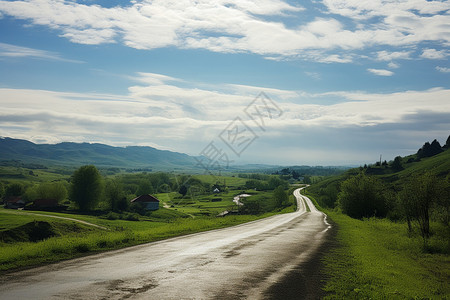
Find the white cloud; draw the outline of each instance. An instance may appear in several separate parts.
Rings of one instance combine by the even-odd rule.
[[[186,80],[165,75],[149,73],[137,73],[134,78],[137,84],[130,87],[127,95],[94,94],[90,93],[68,93],[40,90],[0,89],[0,130],[3,136],[24,138],[42,142],[69,141],[93,141],[116,145],[162,145],[166,148],[197,155],[208,143],[215,139],[233,119],[239,116],[261,136],[262,143],[273,146],[264,146],[265,152],[278,151],[282,152],[297,147],[307,154],[310,142],[320,148],[313,151],[325,151],[318,143],[322,140],[335,140],[349,138],[355,130],[362,134],[385,135],[388,127],[409,128],[413,124],[411,118],[429,120],[431,116],[442,114],[450,115],[450,89],[436,89],[378,94],[363,92],[335,91],[317,94],[301,91],[232,84],[194,84]],[[243,111],[262,90],[273,99],[283,112],[282,117],[268,121],[266,131],[262,132]],[[259,158],[267,158],[259,150],[261,145],[255,144],[254,149],[245,153],[250,161]],[[448,129],[448,118],[442,117],[440,122],[436,117],[432,125]],[[417,130],[430,133],[429,124],[421,124]],[[304,136],[309,145],[302,144],[298,136]],[[296,160],[297,156],[285,156],[285,160]]]
[[[400,59],[410,59],[411,51],[402,51],[392,52],[384,51],[385,50],[377,52],[377,56],[376,60],[381,61],[390,61]]]
[[[376,69],[371,68],[367,69],[369,72],[379,76],[391,76],[395,74],[391,71],[383,69]]]
[[[436,66],[436,70],[440,71],[438,72],[446,73],[450,73],[450,68],[446,67],[444,67]]]
[[[446,50],[426,49],[424,49],[422,54],[421,55],[422,58],[433,59],[442,59],[446,58],[449,54]]]
[[[389,68],[395,69],[400,67],[400,65],[398,63],[390,62],[388,65]]]
[[[352,62],[350,50],[359,50],[376,45],[409,46],[425,41],[432,41],[438,43],[450,43],[450,15],[442,13],[450,9],[450,3],[446,2],[418,0],[414,1],[358,1],[328,0],[324,1],[328,11],[309,22],[301,23],[301,19],[296,16],[305,9],[279,0],[239,1],[231,3],[224,0],[215,1],[201,0],[194,3],[190,1],[167,1],[163,0],[132,2],[129,6],[107,8],[96,5],[89,5],[68,1],[44,0],[31,0],[27,1],[0,1],[0,13],[21,19],[59,31],[60,35],[75,43],[87,44],[120,43],[138,49],[151,49],[172,46],[183,48],[198,48],[227,53],[242,52],[250,52],[268,56],[272,58],[277,55],[304,58],[310,58],[309,51],[313,50],[327,52],[323,59],[316,61],[345,63]],[[395,51],[387,54],[382,51],[377,55],[380,60],[409,58],[409,51]],[[350,27],[333,17],[328,13],[337,14],[351,19],[358,26]],[[292,15],[298,24],[291,26]],[[338,53],[343,50],[347,52],[345,57]],[[361,21],[369,18],[371,22]]]
[[[48,51],[18,46],[4,43],[0,43],[0,57],[13,58],[30,58],[47,60],[51,60],[67,62],[76,63],[84,63],[77,60],[72,60],[61,57],[60,54]]]

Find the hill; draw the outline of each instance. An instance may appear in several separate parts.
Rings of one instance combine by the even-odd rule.
[[[161,170],[174,169],[183,168],[183,169],[195,167],[196,162],[194,157],[181,153],[141,146],[115,147],[107,145],[95,143],[79,143],[67,142],[56,144],[36,144],[26,140],[7,138],[0,138],[0,157],[2,161],[15,160],[19,160],[27,163],[48,164],[65,165],[69,166],[71,165],[94,164],[98,166],[124,167],[131,168],[151,168]]]
[[[340,190],[340,184],[345,180],[352,176],[356,175],[361,172],[365,172],[365,174],[374,176],[384,182],[387,187],[395,191],[401,190],[410,177],[415,174],[421,174],[429,171],[439,177],[447,177],[450,173],[450,149],[445,145],[440,153],[427,157],[420,157],[421,148],[416,154],[403,157],[399,157],[401,163],[401,168],[397,169],[393,167],[393,162],[383,165],[378,163],[373,165],[351,169],[344,173],[334,176],[330,176],[324,180],[318,183],[313,185],[309,188],[309,192],[314,195],[319,204],[324,207],[334,207],[337,196]]]

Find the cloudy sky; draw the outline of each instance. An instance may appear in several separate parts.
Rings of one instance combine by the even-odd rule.
[[[363,164],[376,161],[381,155],[388,160],[415,152],[426,141],[437,139],[444,144],[450,132],[450,1],[400,0],[310,0],[300,1],[256,0],[252,1],[168,0],[24,0],[20,1],[0,1],[0,136],[26,139],[39,143],[55,143],[64,141],[97,142],[118,146],[145,145],[196,155],[218,153],[237,164],[250,163],[329,165]]]

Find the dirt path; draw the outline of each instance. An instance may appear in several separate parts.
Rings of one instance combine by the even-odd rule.
[[[85,221],[67,217],[56,216],[52,215],[43,214],[35,213],[20,211],[13,211],[3,210],[3,212],[13,214],[23,214],[39,216],[67,220],[72,221],[86,225],[94,227],[105,230],[109,230],[108,228],[95,224]]]

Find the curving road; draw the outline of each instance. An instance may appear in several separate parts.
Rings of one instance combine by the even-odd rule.
[[[280,287],[286,279],[310,260],[326,239],[330,226],[326,221],[326,216],[317,210],[308,198],[300,194],[300,188],[293,192],[298,202],[298,210],[294,213],[279,215],[233,227],[180,237],[91,256],[10,274],[3,276],[0,286],[0,299],[175,299],[255,299],[280,298],[276,287]]]

